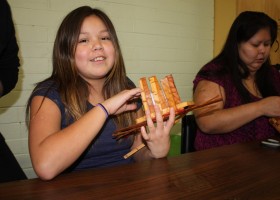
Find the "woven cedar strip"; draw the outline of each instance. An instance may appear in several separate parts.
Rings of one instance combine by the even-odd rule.
[[[173,107],[175,110],[176,113],[177,109],[175,101],[171,92],[171,91],[168,81],[167,77],[166,77],[162,79],[161,78],[161,83],[166,99],[167,99],[168,107]]]
[[[177,120],[181,118],[189,112],[196,109],[201,109],[217,102],[222,101],[222,98],[218,96],[215,97],[209,100],[202,104],[198,105],[191,105],[182,110],[179,110],[176,114],[175,120]],[[135,124],[131,126],[116,130],[113,134],[113,137],[118,139],[133,132],[134,132],[142,126],[146,126],[147,125],[147,121],[143,121],[143,122]],[[163,114],[163,119],[165,122],[168,118],[168,116],[164,115]],[[157,119],[153,118],[153,122],[156,122],[156,120]]]
[[[162,116],[169,116],[170,107],[173,107],[175,110],[175,114],[179,114],[179,111],[183,112],[185,106],[181,105],[187,103],[182,103],[180,97],[176,88],[174,80],[172,75],[168,75],[163,79],[163,83],[162,87],[164,87],[163,91],[160,86],[156,77],[157,76],[153,76],[149,78],[150,83],[152,88],[153,95],[155,102],[159,105],[161,112]],[[147,120],[145,116],[142,117],[136,119],[136,123],[140,123]],[[155,117],[155,113],[151,111],[151,116],[153,120]],[[143,80],[146,81],[146,79]],[[170,100],[170,105],[169,103]]]
[[[172,75],[170,74],[171,75],[167,75],[166,78],[168,79],[168,83],[171,90],[171,92],[173,96],[175,103],[176,104],[177,104],[181,103],[181,99],[179,95],[176,87],[175,84],[174,80]]]
[[[159,105],[160,110],[162,111],[167,108],[168,108],[168,105],[165,98],[162,90],[156,77],[157,76],[153,76],[149,78],[150,83],[154,100],[157,105]]]
[[[141,89],[142,89],[143,92],[141,92],[141,96],[144,107],[145,112],[147,110],[149,110],[151,114],[152,113],[156,112],[154,110],[153,103],[150,90],[149,89],[147,82],[145,77],[141,78],[140,79],[139,84]]]
[[[171,92],[172,94],[176,105],[180,104],[181,103],[181,99],[178,93],[178,90],[177,89],[172,75],[171,74],[166,76],[168,80],[169,88],[170,86]],[[178,108],[177,106],[177,111],[182,110],[184,109],[182,108]]]
[[[142,122],[128,127],[123,128],[118,130],[113,133],[113,138],[115,138],[117,140],[128,135],[136,133],[140,131],[141,126],[145,126],[147,125],[147,121]],[[174,125],[175,124],[187,113],[182,112],[175,116],[175,121]],[[168,120],[169,116],[163,116],[163,121],[164,121]],[[154,119],[153,118],[153,122],[156,123],[156,120]]]

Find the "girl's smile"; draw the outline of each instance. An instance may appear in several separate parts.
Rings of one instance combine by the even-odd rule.
[[[103,79],[113,67],[115,58],[115,50],[113,44],[111,40],[110,34],[101,19],[96,16],[88,16],[84,21],[82,25],[76,50],[75,55],[75,60],[77,68],[79,72],[80,76],[89,82],[95,79]]]

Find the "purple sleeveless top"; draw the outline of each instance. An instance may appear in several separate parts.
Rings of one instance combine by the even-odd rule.
[[[195,140],[195,150],[202,150],[215,147],[237,143],[247,142],[255,140],[261,140],[272,136],[276,134],[276,130],[269,124],[267,117],[263,116],[256,119],[233,131],[229,132],[225,134],[207,134],[203,132],[198,128]],[[226,75],[218,79],[218,78],[207,77],[207,78],[197,75],[194,81],[193,81],[195,89],[200,80],[208,80],[216,83],[224,88],[226,97],[224,108],[229,108],[241,105],[241,97],[233,83],[228,75]],[[280,93],[280,74],[274,67],[272,71],[272,76],[274,84],[278,87],[279,95]],[[213,63],[209,63],[202,68],[213,71],[217,70],[221,67],[218,65]],[[259,101],[261,98],[251,95],[252,101]]]

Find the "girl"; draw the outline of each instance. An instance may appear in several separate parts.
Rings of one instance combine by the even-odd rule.
[[[74,10],[67,15],[60,26],[55,39],[53,53],[53,71],[51,76],[45,80],[37,84],[28,102],[27,113],[30,111],[29,138],[29,146],[32,163],[35,171],[42,180],[49,180],[63,172],[105,166],[113,166],[145,159],[165,157],[168,153],[170,145],[169,132],[173,125],[175,114],[172,108],[168,122],[163,122],[159,109],[156,105],[157,126],[155,127],[147,112],[149,135],[143,126],[140,134],[117,141],[112,137],[113,132],[118,128],[131,125],[136,117],[141,115],[140,103],[135,101],[140,95],[141,91],[126,76],[123,58],[121,52],[116,33],[112,23],[106,14],[100,10],[84,6]],[[147,147],[135,154],[133,158],[125,159],[122,157],[131,150],[141,144],[143,139]],[[138,112],[134,111],[138,108]]]

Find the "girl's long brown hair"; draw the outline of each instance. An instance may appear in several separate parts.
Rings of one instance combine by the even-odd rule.
[[[108,31],[115,49],[116,57],[112,70],[107,74],[103,89],[103,95],[105,100],[125,89],[130,89],[131,85],[128,84],[124,62],[115,29],[110,19],[103,11],[87,6],[82,6],[70,12],[63,20],[58,30],[54,44],[52,61],[53,65],[53,71],[50,77],[41,82],[52,80],[58,85],[58,89],[63,103],[65,105],[67,117],[71,117],[75,120],[79,119],[87,110],[87,102],[89,95],[89,86],[87,82],[79,76],[75,63],[74,57],[82,24],[85,18],[93,15],[99,17],[103,22],[107,28]],[[119,128],[131,125],[134,121],[135,116],[135,112],[127,112],[114,117],[114,119]],[[32,96],[32,94],[28,102],[27,111],[27,118]],[[40,84],[39,82],[33,91],[37,90]]]

